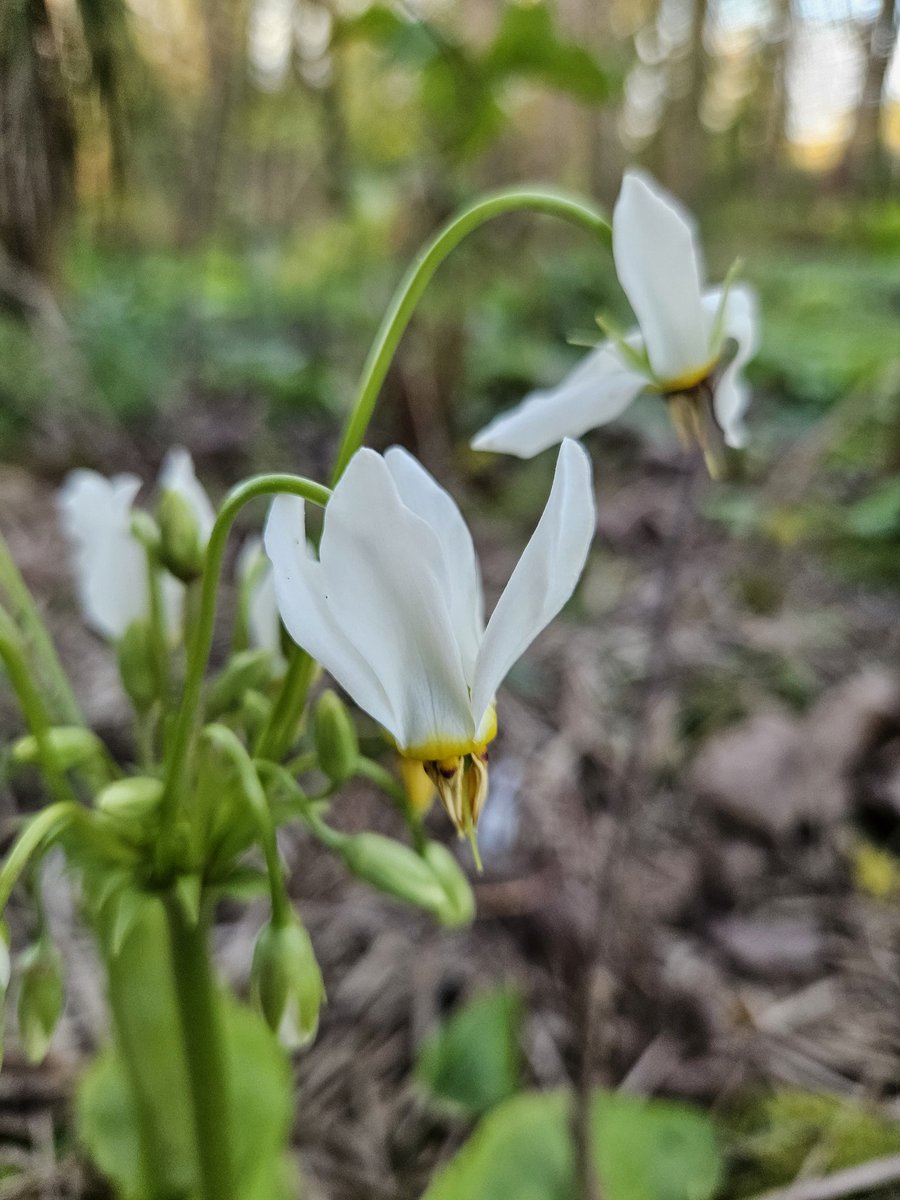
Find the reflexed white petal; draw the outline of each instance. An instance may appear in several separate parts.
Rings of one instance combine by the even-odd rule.
[[[590,461],[584,449],[576,442],[566,438],[561,447],[551,490],[544,512],[489,621],[478,660],[472,698],[475,721],[479,722],[508,671],[529,645],[560,610],[572,594],[583,569],[595,528],[595,513]]]
[[[272,563],[276,598],[281,617],[291,637],[332,675],[357,704],[387,728],[394,729],[394,714],[385,692],[372,668],[347,638],[332,613],[325,590],[321,564],[312,556],[306,539],[304,500],[294,496],[278,495],[271,505],[264,533],[265,550]]]
[[[215,512],[205,490],[197,478],[192,459],[188,451],[182,447],[173,447],[168,451],[161,468],[158,485],[164,490],[171,490],[179,493],[190,506],[195,516],[204,542],[208,541],[215,519]]]
[[[276,662],[283,661],[281,650],[281,624],[276,596],[273,569],[263,550],[262,540],[258,537],[251,537],[245,542],[238,556],[237,571],[241,586],[250,588],[247,600],[247,623],[250,643],[254,648],[270,651]]]
[[[737,351],[717,381],[714,399],[715,415],[728,445],[739,449],[745,442],[746,436],[743,417],[750,400],[750,388],[740,376],[744,366],[756,353],[759,343],[759,325],[757,300],[754,291],[744,284],[731,286],[726,299],[722,323],[722,333],[725,339],[733,339],[737,345]],[[721,302],[722,288],[708,291],[703,298],[711,329]]]
[[[393,708],[394,723],[387,726],[402,749],[413,749],[430,743],[469,739],[474,735],[467,686],[457,634],[435,564],[442,559],[433,529],[405,506],[383,457],[365,448],[355,454],[326,508],[320,554],[327,604],[336,621],[376,673]]]
[[[130,533],[132,503],[141,485],[140,479],[132,475],[121,475],[109,480],[94,471],[76,470],[67,477],[58,498],[64,531],[71,545],[80,604],[88,624],[105,638],[120,638],[131,622],[150,613],[146,552]]]
[[[410,510],[427,522],[435,533],[441,560],[435,567],[439,574],[462,655],[467,682],[471,685],[479,646],[484,630],[483,603],[480,570],[470,532],[454,500],[409,453],[395,445],[386,451],[384,458],[402,501]]]
[[[703,269],[693,221],[677,201],[640,172],[627,172],[613,215],[613,252],[619,279],[635,313],[655,376],[661,383],[677,379],[705,366],[710,356],[708,330],[701,299]]]
[[[533,392],[517,407],[497,417],[478,433],[472,442],[473,449],[495,451],[529,458],[567,437],[578,437],[590,429],[617,418],[645,386],[646,379],[623,361],[613,344],[605,343],[589,353],[558,387]]]

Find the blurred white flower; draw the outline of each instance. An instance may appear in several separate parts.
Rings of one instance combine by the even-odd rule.
[[[283,664],[283,657],[281,649],[281,622],[276,599],[274,577],[272,566],[264,551],[261,537],[254,536],[245,541],[238,556],[237,567],[237,577],[242,596],[249,642],[254,648],[271,652],[276,663]]]
[[[131,623],[150,616],[150,588],[146,549],[132,533],[133,505],[142,484],[136,475],[123,474],[108,478],[90,469],[77,469],[68,475],[57,497],[63,529],[71,547],[77,592],[86,622],[101,636],[115,641],[121,638]],[[180,447],[168,452],[160,474],[160,487],[181,494],[197,520],[205,545],[214,521],[214,510],[204,490],[197,480],[189,453]],[[176,639],[182,626],[183,586],[168,574],[161,579],[163,608],[169,635]]]
[[[138,476],[123,474],[109,479],[91,470],[79,469],[68,475],[58,497],[63,528],[72,550],[75,579],[80,603],[87,623],[102,637],[118,640],[133,621],[148,616],[150,604],[146,552],[131,532],[132,504],[142,484]]]
[[[738,448],[745,440],[743,418],[750,397],[740,372],[757,349],[758,327],[755,297],[749,287],[737,285],[704,290],[702,257],[693,220],[677,201],[640,171],[627,172],[613,215],[613,253],[619,279],[637,318],[638,328],[599,344],[558,387],[532,392],[517,408],[496,418],[473,439],[473,448],[530,457],[568,436],[578,436],[619,416],[642,391],[665,395],[682,441],[702,446],[712,473],[724,443]]]
[[[279,495],[271,507],[264,544],[274,566],[275,590],[281,615],[289,634],[333,675],[353,699],[385,728],[405,757],[422,762],[459,832],[472,834],[487,791],[486,747],[496,734],[495,693],[509,669],[568,600],[583,569],[594,529],[594,508],[589,459],[582,448],[567,438],[561,447],[551,492],[544,512],[485,629],[480,572],[470,533],[454,501],[410,454],[395,446],[382,457],[369,449],[357,451],[327,505],[318,560],[306,542],[304,501]]]

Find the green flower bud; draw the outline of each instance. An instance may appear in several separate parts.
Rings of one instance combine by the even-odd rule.
[[[272,702],[260,692],[253,690],[248,690],[242,697],[241,709],[247,736],[250,744],[255,744],[257,738],[269,720],[272,712]]]
[[[253,998],[268,1024],[288,1050],[296,1050],[311,1042],[317,1032],[320,1008],[325,996],[321,974],[308,933],[298,919],[290,918],[283,926],[271,923],[264,928],[257,941],[252,964],[251,985]]]
[[[61,960],[55,947],[45,935],[23,954],[20,965],[22,971],[18,1005],[19,1036],[26,1058],[33,1064],[39,1064],[45,1057],[63,1009],[64,995]]]
[[[356,731],[344,705],[337,695],[329,689],[323,692],[316,705],[314,716],[314,739],[320,767],[334,785],[339,786],[353,773],[358,759],[359,751]]]
[[[60,768],[65,771],[76,768],[103,754],[103,745],[94,733],[80,726],[54,728],[48,731],[48,740]],[[19,739],[13,746],[11,752],[12,759],[16,764],[33,765],[40,763],[40,750],[36,737],[29,735]]]
[[[196,579],[202,573],[205,556],[205,549],[197,519],[193,509],[183,495],[173,490],[168,490],[163,493],[157,512],[160,531],[160,560],[173,575],[186,584]]]
[[[146,712],[159,696],[157,664],[155,657],[152,631],[148,621],[139,619],[128,626],[117,647],[118,665],[121,679],[126,692],[139,713]]]
[[[140,821],[152,814],[158,807],[162,799],[164,788],[163,782],[155,777],[136,776],[114,782],[106,787],[97,795],[95,803],[98,810],[110,816],[127,821]]]
[[[259,688],[268,682],[272,674],[272,656],[270,651],[255,649],[242,651],[234,655],[224,670],[212,680],[207,691],[206,708],[207,719],[213,720],[239,706],[247,692]]]
[[[135,509],[131,515],[131,532],[135,539],[153,553],[158,553],[160,545],[160,532],[157,524],[149,513],[142,509]]]
[[[339,846],[339,852],[351,873],[375,888],[407,903],[423,908],[442,919],[448,904],[446,893],[439,879],[424,858],[408,847],[392,839],[373,833],[360,833],[349,837]]]
[[[430,841],[425,846],[423,856],[444,890],[447,902],[445,908],[437,915],[442,924],[453,927],[470,924],[475,914],[475,898],[469,882],[452,853],[442,844]]]

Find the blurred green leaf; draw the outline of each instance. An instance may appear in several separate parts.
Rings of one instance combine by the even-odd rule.
[[[416,1077],[436,1099],[449,1103],[473,1115],[480,1115],[514,1094],[519,1084],[520,1068],[520,1037],[522,1018],[522,1003],[518,988],[504,987],[478,997],[453,1014],[427,1038],[420,1049],[416,1066]]]
[[[684,1105],[611,1093],[597,1093],[593,1101],[592,1124],[598,1168],[606,1200],[708,1200],[715,1194],[721,1178],[722,1164],[711,1121],[702,1114]],[[428,1189],[423,1200],[509,1200],[576,1200],[577,1192],[571,1136],[571,1095],[565,1091],[541,1094],[529,1093],[510,1099],[482,1120],[474,1135]]]
[[[561,39],[556,32],[551,6],[547,3],[527,4],[512,3],[507,5],[497,35],[484,60],[485,69],[494,80],[501,81],[512,75],[532,76],[553,87],[586,102],[598,103],[608,99],[615,90],[618,82],[613,73],[581,46]]]

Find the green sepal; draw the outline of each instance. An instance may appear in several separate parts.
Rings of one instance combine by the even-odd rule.
[[[200,919],[203,895],[202,877],[196,873],[179,875],[175,883],[175,895],[184,913],[191,925],[196,926]]]

